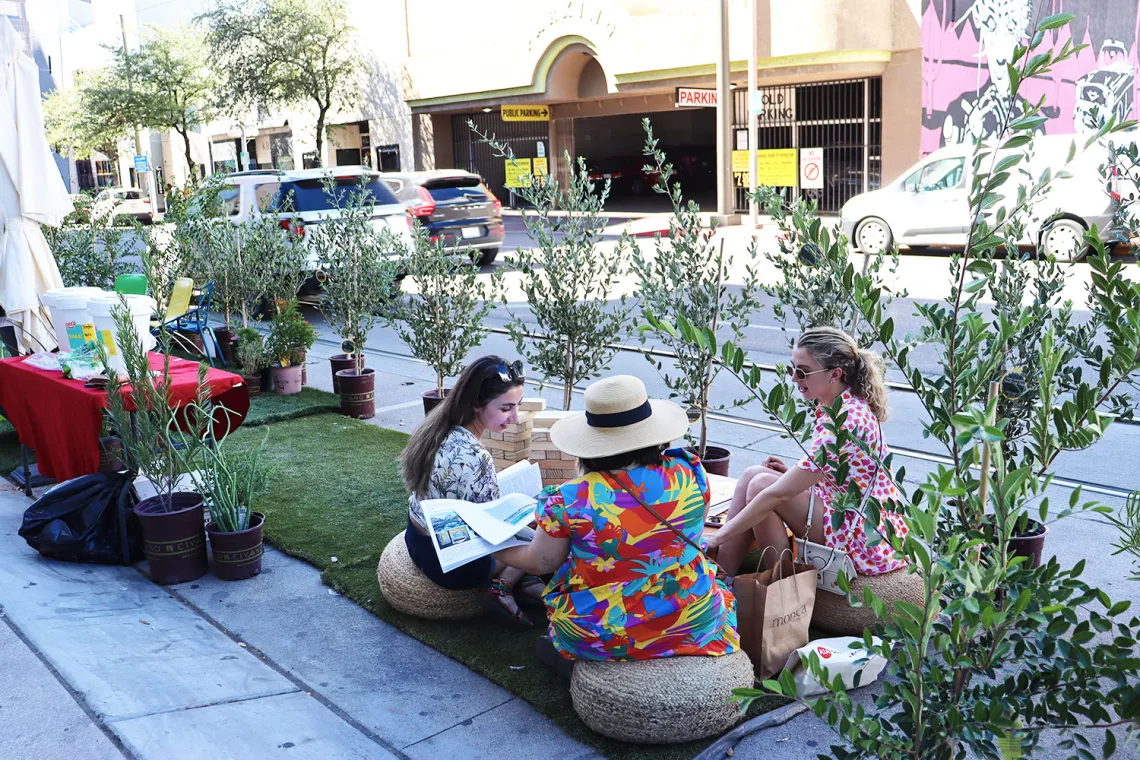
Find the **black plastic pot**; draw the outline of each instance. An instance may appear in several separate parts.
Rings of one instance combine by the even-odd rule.
[[[375,416],[375,370],[366,367],[361,374],[357,374],[354,368],[341,370],[335,374],[339,384],[340,408],[340,414],[358,419],[370,419]]]
[[[332,375],[333,393],[340,393],[338,372],[342,370],[355,370],[356,366],[356,362],[355,358],[346,354],[337,354],[330,357],[330,363]]]
[[[1028,558],[1030,568],[1036,568],[1040,566],[1045,539],[1049,533],[1048,526],[1030,518],[1027,530],[1021,535],[1012,536],[1009,541],[1009,551],[1014,556],[1020,556]]]
[[[706,456],[700,459],[704,467],[707,472],[727,477],[729,473],[730,462],[732,454],[729,450],[721,447],[706,445]],[[695,454],[698,452],[695,447],[688,447],[687,450]]]
[[[208,571],[208,563],[204,527],[204,504],[202,496],[195,493],[173,493],[168,500],[165,495],[153,496],[140,502],[134,510],[139,519],[143,542],[144,553],[148,561],[151,580],[161,585],[183,583],[199,578]]]
[[[215,575],[222,580],[244,580],[255,576],[262,571],[264,517],[262,513],[254,512],[250,517],[250,526],[246,530],[235,532],[225,532],[217,530],[213,521],[206,526],[214,562]]]
[[[422,393],[422,397],[425,417],[436,407],[441,403],[444,397],[449,393],[451,389],[445,387],[443,396],[440,396],[436,390],[433,390]]]

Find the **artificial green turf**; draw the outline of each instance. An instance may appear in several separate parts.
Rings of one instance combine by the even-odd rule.
[[[270,544],[321,569],[323,580],[379,617],[523,698],[578,740],[594,746],[613,760],[678,760],[692,757],[712,740],[667,746],[630,745],[602,737],[585,726],[573,711],[567,683],[535,660],[535,640],[543,631],[512,631],[490,618],[458,622],[424,620],[399,613],[386,603],[377,584],[376,565],[387,542],[406,527],[407,498],[396,462],[408,435],[328,413],[271,425],[263,456],[272,474],[269,490],[257,504],[266,515],[265,532]],[[231,445],[257,446],[266,431],[242,429],[233,434]],[[785,703],[774,696],[755,705],[749,715],[764,712]]]
[[[334,411],[339,408],[339,397],[334,394],[305,386],[298,394],[278,395],[274,393],[261,393],[251,399],[251,406],[248,414],[243,423],[244,427],[258,426],[310,415]]]

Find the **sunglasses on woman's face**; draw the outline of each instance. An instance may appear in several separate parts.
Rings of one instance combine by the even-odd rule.
[[[499,363],[496,367],[498,375],[502,382],[507,383],[525,381],[525,375],[522,360],[517,360],[510,363],[504,361]]]
[[[808,372],[805,372],[802,368],[790,365],[785,367],[785,369],[789,377],[796,381],[804,381],[808,376],[816,374],[831,371],[827,368]]]

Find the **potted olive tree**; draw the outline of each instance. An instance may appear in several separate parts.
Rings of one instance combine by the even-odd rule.
[[[316,227],[310,235],[310,249],[316,252],[321,262],[321,310],[330,325],[342,339],[342,346],[351,351],[330,357],[334,391],[340,394],[341,414],[367,420],[375,415],[375,370],[365,367],[363,350],[369,333],[380,319],[380,315],[399,291],[396,283],[397,261],[407,255],[406,246],[389,230],[376,231],[371,221],[375,201],[363,182],[355,189],[340,189],[330,180],[324,188],[338,214]]]
[[[428,363],[436,372],[436,388],[423,394],[425,415],[441,401],[446,393],[445,379],[458,374],[468,353],[483,342],[489,331],[481,324],[503,294],[502,269],[497,269],[486,279],[470,261],[469,251],[456,254],[445,251],[441,242],[431,242],[426,232],[417,225],[413,246],[406,261],[407,275],[406,281],[413,288],[392,304],[389,318],[399,336],[416,357]]]
[[[240,327],[237,332],[237,344],[234,350],[234,356],[237,363],[237,368],[246,383],[251,397],[258,395],[267,385],[267,373],[270,363],[263,336],[258,330],[252,327]]]
[[[703,228],[698,206],[694,201],[684,202],[680,185],[669,181],[675,173],[653,135],[649,120],[645,118],[647,170],[652,170],[659,178],[653,189],[669,198],[673,210],[667,238],[656,234],[654,255],[646,256],[634,245],[633,263],[641,284],[639,294],[647,321],[639,333],[644,346],[650,336],[675,356],[671,360],[675,373],[665,369],[665,364],[648,351],[644,355],[658,371],[669,390],[689,411],[690,420],[700,423],[695,449],[708,471],[727,476],[731,454],[727,449],[708,445],[708,410],[726,408],[729,404],[712,402],[709,392],[722,367],[708,352],[686,340],[673,325],[679,322],[714,335],[726,331],[736,343],[742,339],[751,314],[759,308],[757,272],[753,266],[747,266],[739,291],[730,290],[727,281],[732,270],[733,256],[725,254],[723,240],[716,246],[713,227]],[[754,239],[748,257],[754,260],[756,243]]]
[[[143,475],[157,493],[139,502],[134,510],[139,519],[151,580],[164,585],[193,580],[207,573],[208,565],[205,546],[203,498],[199,493],[175,492],[180,470],[180,456],[171,442],[170,432],[177,427],[176,413],[169,404],[169,336],[164,330],[160,333],[163,361],[162,367],[152,373],[149,357],[132,323],[125,300],[121,308],[112,309],[117,329],[117,346],[126,368],[125,378],[112,373],[108,390],[107,418],[121,442],[118,456],[131,472]],[[199,376],[199,396],[203,396],[206,370],[202,365]],[[190,419],[191,424],[208,427],[208,418]]]
[[[277,312],[273,318],[266,344],[274,390],[278,395],[292,395],[300,392],[303,383],[302,370],[305,353],[316,340],[316,330],[304,319],[296,300],[277,301]]]

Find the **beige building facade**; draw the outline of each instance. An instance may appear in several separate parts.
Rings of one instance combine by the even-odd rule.
[[[564,153],[584,157],[593,174],[623,173],[623,191],[644,192],[645,177],[636,177],[644,137],[640,120],[649,118],[657,138],[697,198],[711,190],[715,199],[716,107],[677,105],[678,88],[715,89],[720,40],[716,0],[620,0],[616,2],[507,0],[495,4],[494,11],[457,0],[407,4],[408,51],[406,88],[416,168],[466,168],[482,174],[498,195],[507,193],[504,162],[473,134],[468,122],[506,142],[520,159],[548,157],[552,173],[565,176]],[[758,148],[764,150],[823,148],[823,188],[788,190],[812,194],[824,210],[835,211],[847,197],[891,180],[920,157],[922,66],[918,0],[756,0],[758,48]],[[751,19],[748,0],[728,0],[733,150],[747,150],[748,71]],[[547,106],[549,121],[503,121],[503,106]],[[736,207],[746,206],[743,175],[737,175]]]

